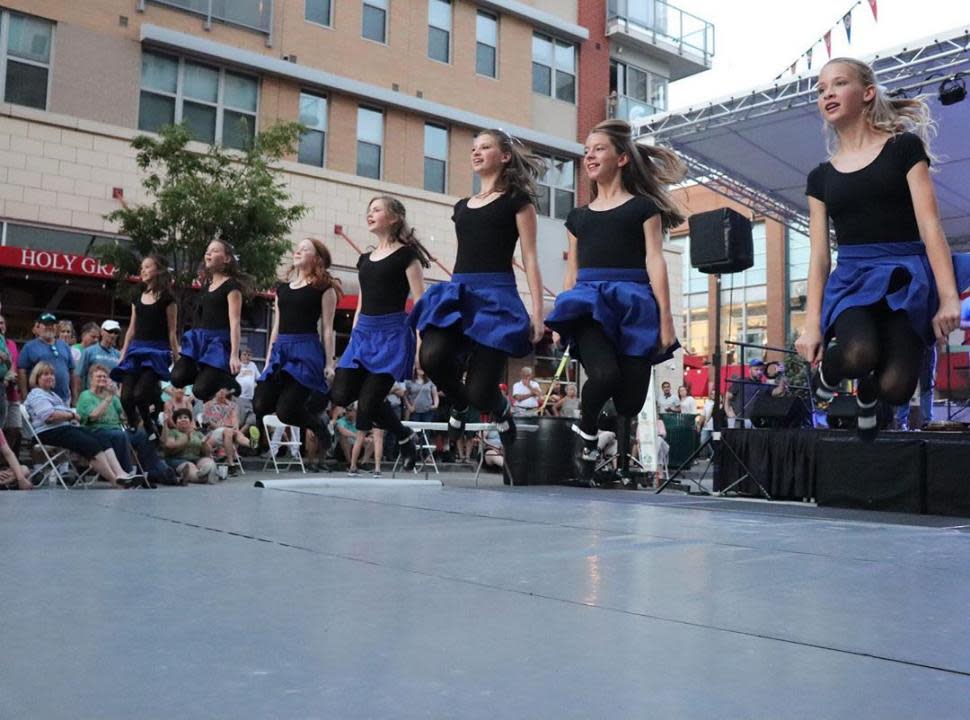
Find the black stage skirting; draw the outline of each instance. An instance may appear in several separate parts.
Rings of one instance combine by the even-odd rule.
[[[946,432],[922,433],[882,432],[874,443],[862,443],[851,431],[801,429],[771,430],[724,430],[723,442],[733,448],[773,499],[790,500],[813,499],[820,505],[961,516],[970,516],[970,434]],[[722,490],[741,475],[739,465],[730,452],[720,448],[720,464],[714,480],[714,490]],[[761,495],[753,482],[745,481],[735,488],[742,494]]]

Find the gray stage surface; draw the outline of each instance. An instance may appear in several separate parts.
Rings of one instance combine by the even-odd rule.
[[[831,517],[810,508],[707,501],[681,495],[537,488],[497,489],[445,488],[280,490],[254,489],[246,484],[149,491],[45,491],[0,494],[0,717],[6,719],[259,718],[970,718],[970,536],[959,520],[934,519],[930,526],[887,516]]]

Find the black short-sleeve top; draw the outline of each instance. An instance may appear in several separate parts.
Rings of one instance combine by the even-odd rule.
[[[382,315],[404,311],[410,288],[406,272],[411,263],[417,259],[417,254],[413,248],[405,246],[378,260],[371,260],[372,252],[365,253],[360,256],[357,265],[362,296],[361,313],[368,315]]]
[[[586,206],[575,208],[567,216],[566,227],[577,240],[578,268],[605,268],[646,269],[646,248],[643,224],[660,211],[654,202],[645,196],[635,196],[610,210],[593,210]]]
[[[229,319],[228,296],[233,290],[242,290],[239,284],[234,278],[228,278],[217,289],[209,291],[210,286],[204,287],[201,291],[201,295],[198,327],[202,329],[217,330],[229,330]]]
[[[279,321],[278,330],[279,334],[316,334],[322,311],[322,297],[329,288],[321,289],[308,285],[293,289],[288,282],[279,282],[276,287],[277,302],[279,310]]]
[[[135,310],[135,326],[134,339],[141,341],[166,341],[168,337],[168,331],[167,308],[176,301],[169,293],[165,293],[149,304],[143,303],[140,294],[132,303]]]
[[[517,213],[532,201],[524,194],[507,192],[482,207],[468,208],[468,197],[455,203],[452,219],[455,224],[457,239],[457,255],[454,267],[454,273],[512,272],[512,260],[519,234],[516,219]]]
[[[843,173],[835,169],[829,161],[819,164],[808,176],[806,194],[825,203],[827,212],[833,223],[837,241],[841,245],[918,241],[920,236],[906,174],[920,161],[930,162],[922,141],[916,134],[905,132],[889,138],[875,159],[868,165],[856,171]]]

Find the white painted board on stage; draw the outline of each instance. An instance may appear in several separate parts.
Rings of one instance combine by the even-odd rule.
[[[307,488],[312,489],[335,488],[407,488],[420,487],[439,488],[443,486],[440,480],[419,478],[401,478],[337,477],[302,477],[297,476],[275,479],[257,480],[254,487],[269,489],[286,489]]]

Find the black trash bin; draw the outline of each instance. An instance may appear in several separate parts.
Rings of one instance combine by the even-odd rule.
[[[506,449],[506,460],[516,485],[540,485],[563,484],[575,477],[574,460],[581,447],[579,436],[570,429],[575,420],[571,417],[515,417],[517,428],[524,428],[517,435],[516,443]]]

